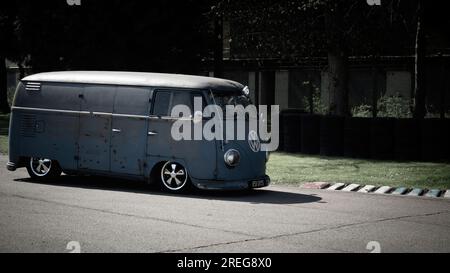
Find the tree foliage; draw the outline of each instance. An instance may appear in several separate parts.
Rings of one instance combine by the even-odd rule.
[[[263,59],[275,59],[301,64],[305,57],[327,57],[332,81],[330,88],[335,90],[339,112],[344,109],[347,91],[346,80],[348,74],[346,63],[348,56],[369,56],[390,55],[413,55],[416,34],[417,0],[382,0],[382,6],[368,6],[366,0],[292,0],[288,1],[266,0],[233,1],[229,0],[164,0],[142,1],[109,0],[81,1],[81,6],[68,6],[65,0],[34,1],[30,0],[18,0],[0,2],[0,63],[4,58],[30,66],[34,72],[71,69],[104,70],[125,70],[193,73],[199,73],[203,60],[212,57],[217,38],[212,26],[215,18],[222,18],[231,25],[231,58]],[[435,0],[426,12],[427,32],[425,37],[428,41],[428,47],[438,51],[450,44],[449,20],[441,0]],[[4,98],[6,91],[6,72],[0,72],[0,103],[5,109]]]
[[[82,1],[80,6],[70,6],[64,1],[42,1],[20,0],[16,2],[20,27],[19,35],[30,65],[34,71],[42,71],[62,69],[91,69],[157,71],[194,73],[198,71],[200,62],[206,48],[201,41],[205,40],[205,20],[203,14],[209,6],[202,1],[186,0],[188,1],[174,0],[134,1],[115,0],[101,1]]]
[[[302,0],[286,1],[264,0],[234,1],[220,0],[214,8],[215,14],[223,14],[232,25],[232,47],[237,58],[248,56],[263,58],[274,58],[295,61],[305,57],[326,57],[328,49],[337,43],[341,43],[347,47],[350,55],[356,56],[378,54],[378,55],[407,54],[412,53],[415,34],[413,1],[389,0],[382,1],[382,6],[369,6],[365,0]]]
[[[64,70],[113,70],[146,71],[181,73],[199,73],[201,61],[207,54],[208,46],[208,20],[204,15],[210,8],[208,0],[163,0],[141,1],[109,0],[81,1],[81,6],[69,6],[65,0],[34,1],[30,0],[18,0],[14,1],[2,1],[0,5],[0,65],[5,58],[32,68],[33,72]],[[6,87],[6,70],[2,64],[0,74],[0,110],[7,112]]]
[[[248,58],[253,59],[274,59],[292,63],[304,63],[309,57],[322,57],[328,59],[327,68],[329,75],[330,114],[349,115],[348,102],[349,55],[366,57],[369,62],[376,63],[379,56],[411,56],[416,54],[416,43],[418,15],[417,10],[419,0],[382,0],[380,6],[368,5],[367,0],[293,0],[289,1],[259,0],[237,1],[219,0],[213,9],[212,15],[222,16],[229,21],[232,29],[231,54],[234,59]],[[433,40],[433,45],[450,45],[448,28],[449,20],[445,12],[443,0],[429,2],[428,8],[424,16],[428,26],[422,39]],[[425,77],[419,73],[416,77]]]

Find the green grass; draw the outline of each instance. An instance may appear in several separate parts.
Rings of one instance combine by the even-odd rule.
[[[9,124],[10,118],[10,114],[0,114],[0,123],[2,126],[5,125],[7,126]]]
[[[8,135],[9,123],[10,115],[8,114],[0,114],[0,154],[7,154],[8,152]]]
[[[0,154],[8,154],[8,136],[0,135]]]
[[[10,114],[0,114],[0,120],[9,120],[10,116]]]
[[[9,126],[10,116],[9,114],[0,114],[0,135],[7,135],[8,133]]]
[[[8,133],[10,117],[10,114],[0,114],[0,154],[7,154],[9,146],[8,145]]]
[[[430,188],[450,189],[450,164],[440,163],[404,162],[396,162],[376,161],[355,159],[333,158],[314,156],[295,155],[282,153],[272,153],[267,167],[267,171],[274,184],[300,185],[307,182],[338,182],[380,186],[384,185],[391,186],[398,186]]]

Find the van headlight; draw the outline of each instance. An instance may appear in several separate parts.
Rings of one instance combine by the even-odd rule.
[[[237,150],[231,149],[226,152],[224,156],[224,160],[227,165],[231,167],[234,167],[238,165],[240,161],[240,154]]]

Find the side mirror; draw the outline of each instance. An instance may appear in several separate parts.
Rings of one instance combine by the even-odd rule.
[[[203,118],[203,113],[200,111],[196,111],[194,114],[193,120],[194,124],[198,124],[198,123],[202,122]]]
[[[246,86],[243,90],[243,94],[247,97],[251,96],[250,95],[250,90],[248,86]]]

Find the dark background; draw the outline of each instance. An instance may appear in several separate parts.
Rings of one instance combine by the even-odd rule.
[[[275,104],[275,77],[270,71],[294,67],[293,75],[298,74],[298,83],[288,83],[295,86],[292,97],[299,97],[299,106],[304,95],[313,103],[313,84],[321,73],[328,73],[330,86],[322,87],[329,95],[325,113],[348,116],[353,108],[363,103],[371,108],[370,115],[377,116],[379,100],[386,90],[380,88],[386,80],[375,72],[374,76],[360,85],[350,71],[354,67],[362,64],[371,68],[394,66],[411,72],[412,91],[407,104],[415,118],[425,117],[430,108],[443,119],[449,110],[449,86],[436,84],[449,76],[450,36],[448,12],[443,1],[401,0],[381,0],[381,5],[369,6],[366,0],[303,0],[289,1],[257,0],[243,1],[213,0],[175,0],[133,1],[115,0],[81,1],[81,5],[69,6],[66,0],[37,1],[19,0],[1,2],[0,7],[0,107],[2,112],[8,112],[7,87],[8,66],[3,66],[4,60],[17,65],[18,78],[36,72],[63,70],[118,70],[200,74],[231,78],[247,83],[248,76],[237,75],[235,71],[250,70],[257,72],[255,88],[258,103]],[[313,75],[302,73],[313,65],[319,72]],[[443,75],[426,80],[439,73]],[[362,86],[355,91],[354,84]]]

